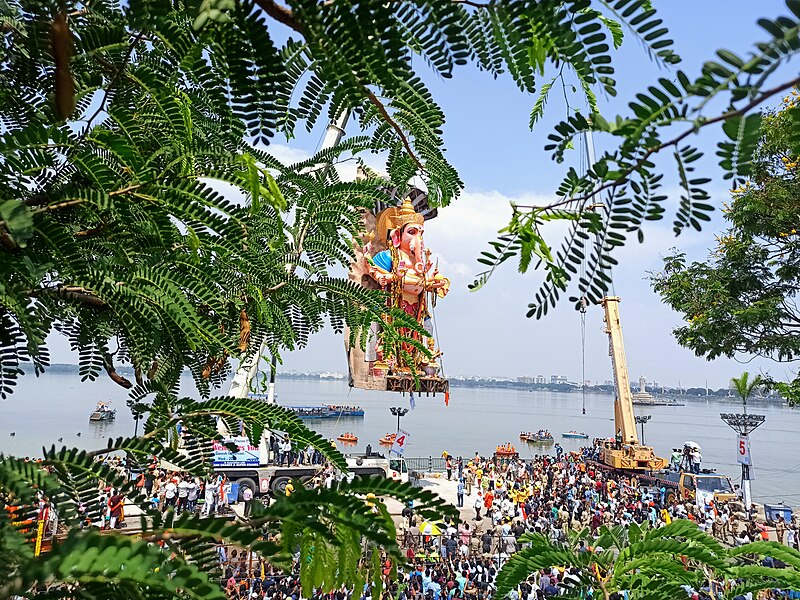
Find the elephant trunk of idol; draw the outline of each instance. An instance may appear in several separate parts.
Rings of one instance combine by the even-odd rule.
[[[412,239],[409,246],[410,254],[413,262],[414,268],[420,274],[425,271],[425,260],[424,245],[421,237]]]

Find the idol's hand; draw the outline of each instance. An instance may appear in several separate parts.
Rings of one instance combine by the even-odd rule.
[[[374,279],[382,286],[384,287],[393,280],[394,274],[377,272],[373,274]]]

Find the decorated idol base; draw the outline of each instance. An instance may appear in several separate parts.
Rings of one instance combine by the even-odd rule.
[[[371,364],[363,360],[363,354],[359,348],[351,348],[349,354],[349,385],[356,388],[375,391],[412,392],[429,395],[434,395],[438,393],[445,393],[449,391],[449,380],[438,375],[439,365],[426,365],[428,368],[423,367],[423,372],[418,374],[416,378],[410,373],[392,372],[387,365],[377,361]],[[435,366],[435,370],[429,367]]]

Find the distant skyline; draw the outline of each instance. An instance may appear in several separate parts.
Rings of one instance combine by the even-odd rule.
[[[531,381],[518,381],[522,379],[535,378],[540,375],[546,378],[545,384],[561,384],[580,385],[580,379],[571,377],[564,373],[547,373],[503,375],[460,373],[447,375],[452,380],[493,380],[514,382],[526,385],[540,385]],[[347,369],[338,371],[294,370],[283,369],[278,371],[278,380],[281,374],[292,377],[299,376],[319,377],[320,379],[341,380],[347,377]],[[681,381],[669,382],[645,375],[647,388],[655,386],[669,388],[704,388],[706,382]],[[52,363],[47,371],[54,372],[64,372],[65,368],[78,370],[79,364],[72,362]],[[587,385],[596,386],[613,385],[613,381],[609,379],[603,380],[587,380]],[[117,370],[126,376],[134,370],[128,365],[123,365]],[[631,386],[635,388],[639,386],[639,375],[630,374]],[[709,390],[722,389],[729,389],[729,383],[718,387],[708,385]],[[32,366],[28,362],[25,371],[32,376]],[[107,378],[101,373],[97,378],[103,381]],[[562,379],[556,382],[550,381],[553,376]],[[266,368],[266,364],[262,363],[261,368]],[[187,370],[184,375],[189,375]]]
[[[591,307],[586,315],[585,348],[581,348],[581,320],[566,298],[544,319],[540,321],[524,317],[542,274],[518,275],[515,263],[506,263],[484,289],[472,294],[466,288],[481,267],[475,260],[509,218],[509,201],[527,204],[548,202],[568,165],[579,166],[579,149],[567,153],[567,165],[555,165],[542,148],[554,124],[566,115],[561,93],[551,94],[546,117],[532,133],[527,128],[529,113],[536,97],[521,94],[508,76],[495,80],[471,67],[457,69],[452,81],[426,74],[425,79],[448,119],[443,129],[448,156],[466,183],[463,195],[425,226],[426,245],[438,259],[441,272],[452,279],[451,293],[437,304],[435,315],[445,375],[466,374],[507,377],[564,374],[574,380],[603,381],[612,378],[601,308]],[[615,293],[622,298],[620,309],[630,374],[634,381],[642,373],[655,380],[722,388],[743,371],[772,373],[778,379],[792,376],[788,365],[757,359],[745,364],[725,359],[708,362],[679,347],[670,333],[680,319],[659,301],[646,280],[647,272],[660,269],[660,257],[675,245],[694,259],[704,259],[722,225],[719,211],[701,233],[686,231],[677,240],[672,233],[672,209],[678,205],[678,194],[673,169],[666,156],[657,160],[664,168],[669,205],[665,220],[646,227],[644,246],[634,242],[617,254],[620,264],[613,273]],[[754,42],[767,38],[754,22],[761,17],[774,17],[787,11],[780,0],[708,0],[702,3],[674,0],[655,3],[684,62],[678,66],[692,77],[698,76],[702,62],[713,59],[715,50],[725,48],[746,55]],[[672,74],[649,60],[640,45],[628,34],[617,58],[618,97],[599,99],[602,112],[607,116],[629,113],[625,103],[649,83]],[[306,349],[286,354],[281,369],[307,371],[346,371],[343,339],[327,329],[313,337]],[[714,155],[719,129],[688,140],[707,152],[697,169],[713,179],[712,202],[718,208],[729,196]],[[319,145],[324,125],[307,134],[300,130],[290,143],[274,143],[267,149],[282,160],[295,161],[311,155]],[[77,361],[62,339],[52,341],[53,362]],[[354,161],[339,167],[348,177],[355,175]],[[381,168],[381,156],[365,156],[370,165]],[[598,151],[606,148],[607,139],[597,138]],[[553,230],[551,241],[560,245],[559,230]],[[346,135],[360,133],[351,122]]]

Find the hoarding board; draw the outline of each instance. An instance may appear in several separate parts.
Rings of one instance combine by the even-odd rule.
[[[235,437],[225,438],[220,442],[214,442],[212,464],[216,467],[236,467],[259,466],[260,462],[258,446],[252,445],[247,437],[243,436],[241,437]],[[223,444],[232,444],[238,447],[237,452],[232,452]]]

